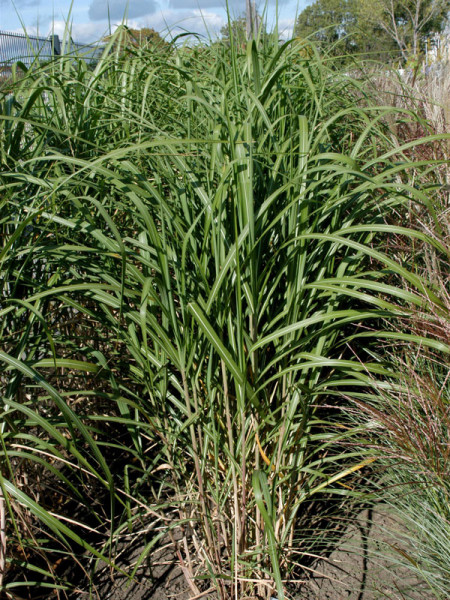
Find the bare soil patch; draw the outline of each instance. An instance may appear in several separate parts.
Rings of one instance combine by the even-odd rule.
[[[411,551],[403,534],[405,529],[382,506],[374,510],[364,510],[347,529],[335,551],[328,557],[317,560],[305,574],[305,581],[289,594],[293,600],[430,600],[434,598],[426,584],[413,576],[410,570],[401,565],[401,558]],[[130,582],[125,576],[114,573],[105,568],[98,573],[95,584],[91,589],[77,595],[74,600],[94,599],[99,600],[188,600],[196,597],[211,600],[216,599],[216,594],[206,591],[197,596],[187,582],[172,544],[168,542],[149,557],[138,571],[136,579]],[[120,563],[125,571],[138,557],[143,548],[136,548],[122,554]]]
[[[375,510],[364,510],[347,529],[338,547],[328,558],[319,560],[314,566],[314,571],[297,596],[297,600],[433,600],[434,596],[425,582],[418,580],[404,564],[405,555],[415,556],[406,539],[404,526],[389,514],[386,508],[379,507]]]

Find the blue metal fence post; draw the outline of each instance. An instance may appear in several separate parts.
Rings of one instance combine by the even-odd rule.
[[[59,38],[59,36],[55,34],[50,36],[49,36],[51,40],[52,44],[52,50],[53,56],[59,56],[61,53],[61,46]]]

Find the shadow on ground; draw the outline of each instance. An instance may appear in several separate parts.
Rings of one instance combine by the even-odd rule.
[[[363,510],[345,532],[337,548],[328,558],[318,560],[305,571],[305,581],[287,596],[293,600],[430,600],[434,598],[425,583],[417,580],[401,561],[410,550],[402,534],[402,527],[382,506],[375,510],[369,509]],[[135,581],[130,582],[127,578],[105,568],[98,573],[95,584],[91,589],[77,594],[73,600],[187,600],[191,598],[213,600],[214,595],[206,593],[197,596],[190,588],[184,576],[171,543],[160,548],[140,567]],[[142,548],[122,552],[119,561],[125,571],[138,558]]]
[[[346,531],[335,551],[326,559],[321,559],[312,566],[313,571],[307,581],[295,596],[296,600],[430,600],[434,598],[425,582],[419,581],[404,564],[411,551],[404,535],[404,527],[398,522],[382,507],[362,511]]]

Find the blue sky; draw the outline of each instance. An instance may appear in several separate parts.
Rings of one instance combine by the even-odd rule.
[[[86,42],[96,41],[108,32],[108,9],[112,26],[121,22],[124,15],[128,9],[128,24],[133,28],[152,27],[165,36],[168,30],[174,33],[186,30],[205,35],[208,30],[212,36],[216,36],[226,21],[225,0],[73,0],[72,11],[70,19],[72,24],[72,36],[75,41]],[[54,33],[62,34],[70,11],[70,0],[0,0],[0,30],[22,32],[22,21],[29,34],[49,35],[53,28]],[[288,37],[291,33],[296,14],[309,4],[311,0],[279,0],[279,25],[284,37]],[[237,16],[245,10],[245,0],[229,0],[230,11]],[[275,18],[275,0],[269,0],[267,7],[267,20],[270,27]],[[264,3],[258,12],[263,12]]]

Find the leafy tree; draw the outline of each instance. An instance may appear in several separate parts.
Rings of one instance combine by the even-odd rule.
[[[230,42],[232,36],[234,41],[238,45],[243,45],[246,41],[246,15],[242,15],[228,23],[228,22],[221,28],[220,33],[223,41]]]
[[[246,15],[243,14],[231,21],[231,31],[228,22],[221,28],[220,32],[222,40],[227,43],[230,43],[231,37],[230,30],[233,36],[234,43],[240,46],[245,45],[247,40],[246,27]],[[258,34],[259,39],[263,39],[270,34],[268,34],[264,24],[260,15],[256,13],[256,21],[259,29]]]
[[[386,60],[399,55],[406,61],[411,52],[416,58],[425,39],[435,33],[441,32],[445,26],[448,0],[317,0],[299,14],[294,31],[295,36],[304,38],[309,37],[331,54],[338,55],[352,54],[356,53],[365,57]]]
[[[342,38],[348,35],[353,27],[355,19],[354,11],[351,10],[352,0],[316,0],[314,3],[306,7],[299,16],[293,33],[298,37],[304,38],[309,37],[320,44],[333,44]]]
[[[128,31],[131,44],[135,46],[154,45],[163,47],[167,47],[169,44],[161,36],[157,31],[152,28],[132,29],[131,27]]]
[[[378,26],[366,18],[364,13],[359,10],[358,0],[317,0],[306,8],[299,15],[294,30],[294,36],[302,38],[310,38],[331,55],[344,57],[346,55],[357,54],[363,57],[382,60],[392,57],[396,47],[391,38]]]
[[[165,49],[169,48],[169,43],[164,40],[157,31],[152,28],[133,29],[123,25],[121,35],[117,39],[117,43],[119,43],[124,50],[129,50],[135,48],[147,46],[156,48]],[[108,36],[103,40],[108,41],[112,36]]]
[[[396,45],[405,61],[411,54],[416,59],[421,52],[425,41],[435,34],[443,31],[448,21],[448,13],[449,7],[448,0],[358,0],[360,14],[367,22],[376,24]]]

